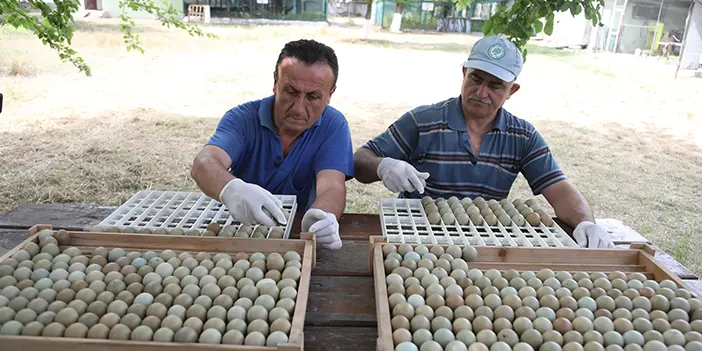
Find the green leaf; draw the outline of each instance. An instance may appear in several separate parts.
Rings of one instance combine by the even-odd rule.
[[[567,11],[570,8],[571,4],[567,1],[563,3],[560,8],[560,11],[563,12]]]
[[[485,36],[487,36],[491,35],[491,32],[493,28],[493,18],[491,18],[484,22],[483,27],[483,32]]]
[[[522,51],[523,60],[526,62],[527,54],[528,53],[527,48],[524,48]]]
[[[551,11],[545,6],[540,6],[538,10],[538,14],[540,18],[547,16]]]
[[[554,20],[554,15],[555,14],[551,13],[547,16],[547,20],[544,28],[544,32],[545,34],[550,36],[553,32]]]
[[[543,23],[539,20],[537,20],[533,25],[534,30],[536,33],[540,33],[543,29]]]
[[[581,11],[581,5],[577,2],[573,2],[571,5],[570,10],[572,15],[574,16],[578,15]]]

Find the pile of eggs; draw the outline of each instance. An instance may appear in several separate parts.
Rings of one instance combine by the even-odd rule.
[[[271,346],[288,341],[301,273],[301,258],[298,252],[237,254],[199,252],[195,254],[185,252],[177,253],[171,250],[138,252],[127,252],[123,249],[98,247],[88,254],[75,247],[60,248],[70,245],[70,233],[63,231],[41,230],[38,243],[30,242],[0,263],[0,334],[12,335],[146,341]]]
[[[545,211],[537,206],[533,199],[524,200],[516,199],[510,203],[506,198],[499,201],[492,199],[488,201],[481,197],[472,198],[466,197],[460,200],[454,195],[447,200],[440,197],[436,199],[426,196],[421,201],[429,223],[434,225],[438,224],[451,225],[458,224],[464,226],[470,223],[477,226],[485,224],[496,227],[499,223],[503,226],[510,226],[514,224],[519,227],[525,226],[527,222],[532,226],[538,226],[542,223],[549,228],[554,224],[552,217]]]
[[[93,226],[86,229],[90,232],[106,232],[136,234],[150,234],[173,235],[221,237],[254,238],[261,238],[282,239],[285,233],[284,228],[277,226],[273,227],[269,227],[265,225],[252,225],[254,226],[239,224],[223,225],[213,222],[208,224],[207,228],[204,232],[196,229],[191,229],[185,230],[181,228],[164,228],[126,227],[122,228],[115,226]]]
[[[670,280],[650,281],[643,273],[603,272],[592,273],[545,270],[519,272],[512,269],[506,271],[470,269],[468,264],[477,258],[477,251],[471,246],[418,246],[385,244],[383,248],[388,298],[391,315],[392,335],[396,351],[510,351],[623,351],[702,351],[702,302]]]

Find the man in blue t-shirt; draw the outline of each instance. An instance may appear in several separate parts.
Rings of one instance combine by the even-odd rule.
[[[226,205],[234,219],[248,225],[255,224],[275,225],[275,221],[286,224],[280,200],[271,194],[293,195],[297,197],[298,208],[305,211],[302,221],[302,231],[315,233],[318,241],[325,247],[337,249],[342,246],[339,234],[338,218],[342,215],[346,201],[345,181],[353,177],[353,152],[349,126],[343,114],[329,105],[330,99],[336,88],[338,73],[338,59],[330,47],[312,40],[300,40],[287,43],[279,54],[274,73],[273,96],[245,103],[230,109],[220,121],[216,131],[202,151],[196,156],[191,171],[192,176],[202,191]]]
[[[462,68],[463,80],[461,95],[432,105],[420,106],[408,112],[388,127],[386,131],[370,141],[355,153],[355,178],[364,184],[381,180],[389,190],[400,193],[400,197],[477,197],[500,200],[506,198],[518,173],[523,173],[535,195],[543,194],[554,209],[558,217],[574,228],[574,238],[579,245],[585,247],[614,247],[605,228],[594,223],[594,217],[586,200],[566,178],[549,149],[545,141],[532,124],[509,113],[501,106],[521,87],[515,81],[522,69],[523,61],[521,53],[515,45],[501,37],[491,36],[477,40]]]

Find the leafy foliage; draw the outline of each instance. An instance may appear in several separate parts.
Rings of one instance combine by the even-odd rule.
[[[0,0],[0,14],[6,23],[17,28],[24,28],[31,31],[46,45],[57,52],[60,59],[71,63],[87,76],[91,76],[90,68],[86,63],[71,46],[74,30],[71,25],[74,21],[72,14],[79,10],[79,0],[53,0],[55,9],[42,0]],[[191,36],[206,36],[212,38],[217,38],[213,34],[205,33],[198,27],[192,24],[184,23],[180,18],[180,13],[170,2],[165,6],[158,5],[152,0],[121,0],[119,4],[123,10],[121,16],[121,28],[126,49],[144,52],[138,34],[134,32],[135,23],[127,13],[126,8],[135,11],[144,11],[154,15],[160,20],[163,26],[176,28],[184,30]],[[24,2],[29,6],[22,6]]]
[[[154,15],[161,21],[163,26],[169,27],[173,27],[187,31],[190,36],[206,36],[212,38],[216,37],[210,33],[204,33],[199,27],[183,22],[179,19],[180,12],[175,9],[172,3],[168,2],[164,2],[168,7],[159,6],[152,0],[120,0],[119,5],[122,9],[121,20],[121,29],[127,51],[136,50],[142,53],[144,52],[138,34],[134,33],[134,22],[125,10],[129,9],[135,12],[144,11]]]
[[[483,24],[483,32],[485,36],[502,34],[522,51],[522,56],[526,59],[527,53],[526,44],[533,35],[543,32],[549,36],[553,33],[555,13],[570,11],[571,15],[576,16],[584,11],[585,19],[592,21],[594,26],[601,25],[601,12],[605,4],[604,0],[515,0],[511,7],[501,4],[495,14]],[[453,0],[459,7],[468,0]]]
[[[28,0],[28,6],[39,11],[38,15],[33,14],[17,0],[1,0],[0,5],[0,14],[6,23],[15,27],[25,28],[33,32],[40,40],[58,53],[60,59],[69,62],[90,77],[91,72],[89,67],[70,45],[73,34],[73,29],[69,23],[73,21],[72,14],[79,9],[79,3],[75,0],[55,0],[55,9],[50,6],[42,0]]]

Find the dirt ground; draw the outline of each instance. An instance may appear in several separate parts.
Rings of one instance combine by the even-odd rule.
[[[184,33],[164,29],[154,23],[138,22],[146,53],[125,52],[115,20],[80,20],[73,45],[93,69],[93,77],[86,78],[27,33],[0,26],[0,91],[5,94],[5,106],[0,118],[0,213],[26,203],[78,203],[119,205],[138,190],[196,190],[188,172],[193,157],[214,130],[223,113],[235,105],[272,94],[272,74],[277,56],[285,41],[311,37],[334,47],[339,58],[340,74],[332,105],[344,112],[350,124],[356,148],[385,129],[395,119],[416,105],[429,104],[460,94],[460,66],[477,37],[465,35],[373,32],[369,41],[363,41],[361,28],[305,26],[244,26],[208,27],[219,39],[191,38]],[[523,88],[504,105],[509,111],[534,123],[548,141],[561,167],[588,199],[598,218],[619,218],[701,275],[700,255],[691,249],[702,244],[701,228],[702,164],[702,109],[698,108],[702,89],[701,79],[684,76],[674,79],[675,65],[633,56],[560,51],[533,46],[519,81]],[[349,184],[347,212],[376,212],[378,198],[393,196],[378,183],[363,187],[353,179]],[[510,197],[532,197],[521,176]]]

